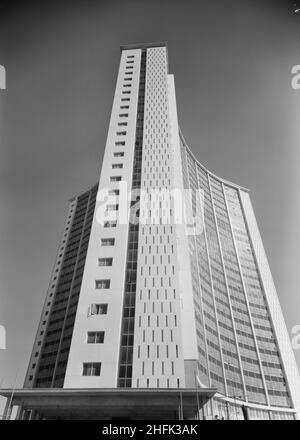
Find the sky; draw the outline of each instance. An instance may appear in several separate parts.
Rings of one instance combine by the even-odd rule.
[[[300,64],[300,15],[293,12],[293,1],[284,0],[184,0],[171,0],[47,1],[0,2],[0,64],[6,67],[7,89],[0,91],[0,325],[5,326],[7,334],[6,350],[0,350],[0,387],[22,386],[67,210],[68,199],[83,192],[95,183],[99,177],[119,63],[121,44],[163,41],[168,43],[169,71],[175,75],[179,123],[188,144],[201,163],[218,175],[250,189],[252,201],[289,333],[300,323],[300,300],[298,274],[300,265],[299,242],[300,207],[299,198],[300,91],[291,87],[291,68]],[[294,352],[300,367],[300,349]]]

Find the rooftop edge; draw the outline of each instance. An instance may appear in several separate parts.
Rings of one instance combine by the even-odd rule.
[[[126,50],[139,49],[143,49],[155,47],[168,47],[166,42],[152,42],[150,43],[136,43],[120,45],[120,49],[121,51]]]

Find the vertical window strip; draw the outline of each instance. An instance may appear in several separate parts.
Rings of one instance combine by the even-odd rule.
[[[135,145],[134,156],[134,162],[132,178],[132,189],[134,194],[131,201],[127,256],[126,269],[122,324],[121,333],[119,365],[118,382],[118,387],[123,388],[131,388],[132,384],[132,372],[134,333],[135,305],[137,266],[139,223],[135,221],[138,216],[138,208],[139,197],[136,193],[141,188],[142,147],[144,118],[145,75],[146,67],[146,52],[143,51],[141,57],[139,92],[138,102]]]

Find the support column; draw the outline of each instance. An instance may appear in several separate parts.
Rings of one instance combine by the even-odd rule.
[[[35,419],[33,420],[41,420],[41,414],[37,411],[35,411],[36,415],[35,413]]]
[[[10,417],[9,411],[10,412],[9,410],[10,406],[10,398],[7,398],[6,405],[5,403],[5,408],[3,414],[3,419],[1,420],[6,420],[10,419],[8,417],[8,413]]]
[[[23,409],[22,405],[19,405],[18,408],[16,416],[16,420],[22,420],[23,413]]]

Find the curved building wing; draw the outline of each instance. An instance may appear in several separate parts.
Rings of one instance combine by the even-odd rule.
[[[206,169],[195,157],[189,148],[180,131],[180,141],[184,186],[194,190],[201,189],[204,193],[203,213],[205,226],[201,235],[189,236],[189,246],[199,361],[198,366],[198,376],[203,383],[217,388],[225,396],[237,396],[246,402],[273,407],[299,407],[299,375],[269,267],[253,212],[248,190],[218,177]]]

